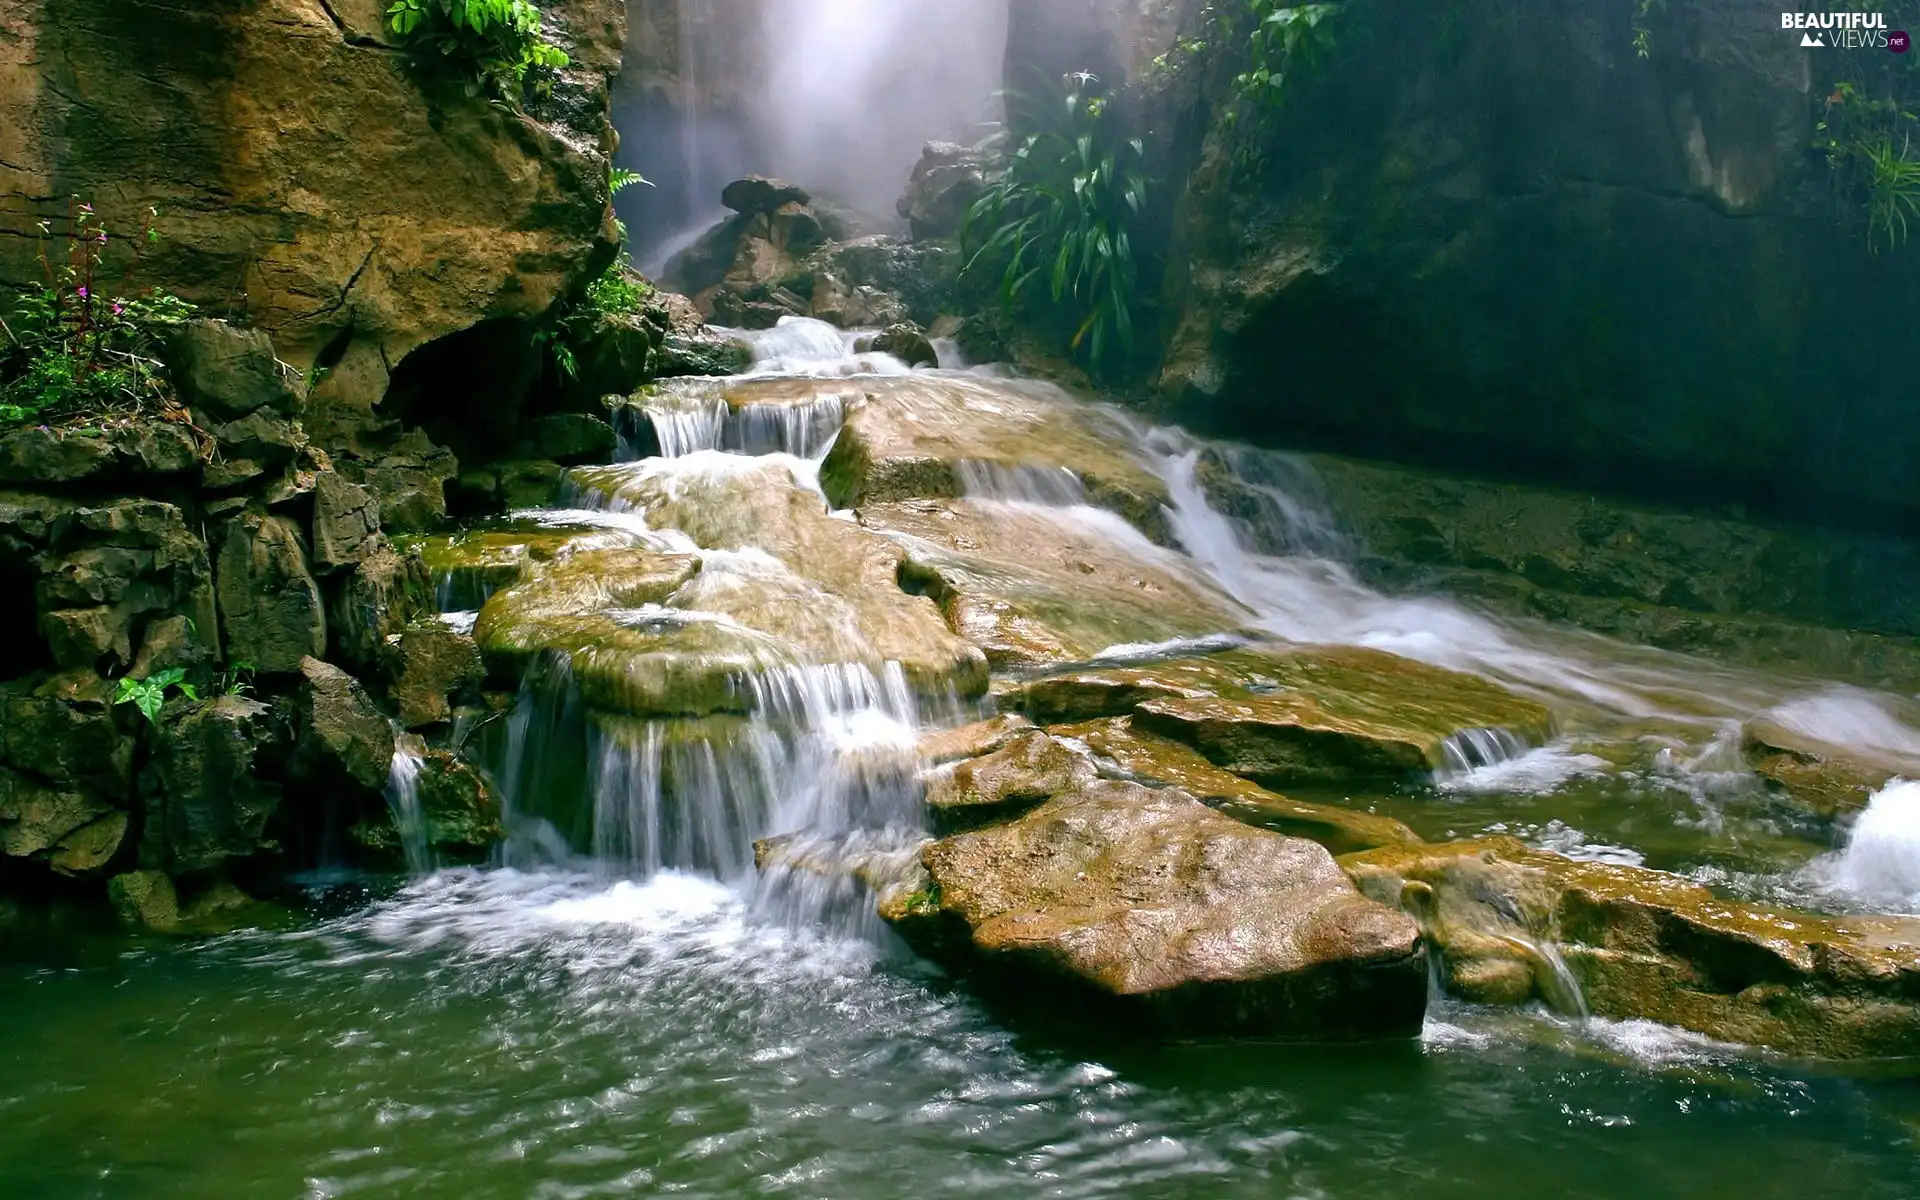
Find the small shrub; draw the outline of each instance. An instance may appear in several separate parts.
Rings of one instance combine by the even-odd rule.
[[[614,221],[622,243],[621,251],[603,273],[586,285],[579,300],[558,305],[542,329],[535,333],[535,343],[545,348],[553,366],[564,380],[578,378],[578,351],[591,335],[600,316],[630,316],[640,313],[653,293],[652,286],[628,266],[626,248],[628,235],[624,222]],[[609,176],[609,197],[635,185],[653,186],[638,173],[614,167]]]
[[[470,95],[490,90],[500,100],[515,104],[524,100],[529,90],[540,91],[550,85],[550,73],[571,61],[563,51],[543,39],[543,16],[532,0],[395,0],[387,9],[388,24],[417,62],[428,70],[443,71],[463,79]]]
[[[1041,124],[1006,158],[1005,171],[972,205],[962,225],[963,278],[997,277],[1000,306],[1037,315],[1049,308],[1068,317],[1067,349],[1099,372],[1130,356],[1134,345],[1137,265],[1133,232],[1144,212],[1148,185],[1141,168],[1145,150],[1141,140],[1121,138],[1102,98],[1083,95],[1082,87],[1097,80],[1085,74],[1067,77],[1068,90],[1056,105],[1041,104],[1035,114]]]
[[[194,686],[185,682],[186,669],[177,667],[157,672],[143,679],[121,678],[117,684],[114,699],[114,705],[133,704],[151,725],[157,727],[169,690],[174,690],[190,701],[198,700],[198,692]]]
[[[10,314],[0,320],[0,426],[58,419],[82,413],[163,399],[166,389],[165,370],[155,354],[167,331],[192,315],[193,307],[170,293],[150,289],[139,293],[106,295],[102,261],[117,242],[93,208],[74,198],[62,233],[55,233],[53,221],[40,222],[42,280],[17,299]],[[145,248],[158,241],[157,211],[149,210],[149,221],[137,237],[121,283],[131,278]]]

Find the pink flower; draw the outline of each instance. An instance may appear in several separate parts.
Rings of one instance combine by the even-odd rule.
[[[107,231],[103,229],[99,235],[98,241],[103,244],[107,243],[109,239]]]
[[[112,314],[119,317],[124,311],[124,305],[116,302],[112,307]]]
[[[76,291],[77,296],[83,300],[89,298],[89,289],[85,287],[79,287]]]

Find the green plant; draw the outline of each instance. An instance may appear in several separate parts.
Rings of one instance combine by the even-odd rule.
[[[1665,12],[1667,0],[1633,0],[1633,11],[1631,20],[1632,42],[1636,55],[1645,60],[1651,56],[1651,22],[1655,12]]]
[[[230,663],[215,676],[214,688],[217,694],[243,696],[252,691],[255,668],[251,663],[243,660],[237,660]]]
[[[193,307],[170,293],[150,289],[131,294],[104,295],[103,259],[119,244],[91,206],[73,197],[61,233],[50,220],[39,223],[41,281],[24,292],[0,324],[0,426],[56,418],[165,397],[165,370],[155,354],[167,331],[192,315]],[[140,236],[127,239],[133,246],[121,282],[131,279],[146,248],[160,240],[157,210],[151,210]]]
[[[623,222],[614,219],[623,246],[607,269],[585,286],[578,301],[564,301],[556,305],[546,322],[534,334],[535,345],[544,349],[562,379],[578,378],[578,348],[586,343],[602,316],[630,316],[639,313],[653,293],[654,288],[628,265],[626,250],[628,232]],[[635,185],[653,186],[638,173],[615,167],[609,173],[609,198]]]
[[[1838,71],[1815,126],[1814,146],[1830,166],[1839,220],[1848,225],[1864,226],[1864,238],[1871,254],[1898,248],[1907,242],[1912,224],[1920,219],[1920,157],[1914,153],[1915,134],[1920,132],[1920,66],[1908,61],[1912,55],[1832,55]]]
[[[1289,4],[1279,0],[1212,0],[1201,14],[1215,44],[1239,52],[1231,79],[1232,100],[1223,117],[1228,128],[1238,132],[1233,164],[1242,170],[1257,167],[1264,161],[1264,144],[1274,118],[1284,102],[1290,81],[1317,65],[1333,44],[1334,17],[1346,6],[1332,3]]]
[[[1920,159],[1912,158],[1910,140],[1904,140],[1896,151],[1890,136],[1884,136],[1860,148],[1867,170],[1868,244],[1876,254],[1882,241],[1889,250],[1908,240],[1910,219],[1920,218]]]
[[[169,690],[173,689],[190,701],[198,699],[197,688],[185,682],[186,669],[176,667],[157,672],[143,679],[124,677],[118,681],[114,697],[115,706],[132,703],[151,724],[157,727]]]
[[[1067,90],[1055,105],[1040,104],[1033,113],[1037,126],[1006,159],[1004,172],[971,206],[962,224],[963,280],[997,276],[999,302],[1005,311],[1050,309],[1067,317],[1067,347],[1099,372],[1130,355],[1134,345],[1137,265],[1133,232],[1145,209],[1148,183],[1141,169],[1145,151],[1140,138],[1122,138],[1103,98],[1085,95],[1081,88],[1098,80],[1084,74],[1067,77]]]
[[[430,68],[443,68],[464,78],[470,95],[487,89],[504,102],[516,103],[524,99],[529,89],[542,90],[549,85],[549,73],[570,63],[568,55],[544,39],[542,11],[530,0],[394,0],[386,10],[389,26],[417,61]]]

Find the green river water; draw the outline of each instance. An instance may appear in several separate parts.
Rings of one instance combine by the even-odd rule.
[[[151,1198],[733,1196],[1519,1197],[1908,1197],[1920,1195],[1920,1084],[1885,1070],[1839,1072],[1713,1045],[1654,1025],[1595,1021],[1583,1029],[1548,1017],[1436,1004],[1419,1042],[1364,1046],[1078,1044],[1071,1035],[1016,1032],[923,967],[858,940],[790,929],[729,887],[673,872],[644,883],[502,870],[442,873],[351,914],[199,942],[140,941],[79,933],[17,946],[0,971],[0,1179],[9,1198]]]

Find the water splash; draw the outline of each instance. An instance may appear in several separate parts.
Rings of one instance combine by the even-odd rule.
[[[956,464],[956,473],[962,485],[963,494],[969,498],[1028,504],[1042,507],[1065,508],[1087,505],[1087,495],[1081,481],[1074,472],[1064,467],[1049,467],[1023,464],[1013,465],[977,460],[966,460]]]
[[[1895,781],[1873,795],[1849,833],[1848,844],[1840,856],[1834,872],[1834,883],[1843,890],[1868,901],[1893,905],[1909,911],[1920,911],[1920,781]]]
[[[426,818],[419,794],[419,778],[426,748],[424,741],[415,734],[400,733],[396,738],[385,794],[410,875],[420,878],[433,869]]]

